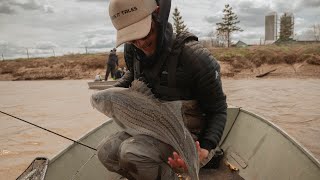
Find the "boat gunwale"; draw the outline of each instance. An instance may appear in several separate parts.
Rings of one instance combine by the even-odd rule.
[[[78,142],[79,142],[84,139],[88,137],[99,129],[103,127],[108,124],[112,123],[113,121],[113,119],[112,118],[108,118],[106,122],[103,123],[98,126],[91,129],[85,133],[84,134],[84,135],[80,137],[77,141]],[[72,143],[62,150],[57,153],[50,159],[49,160],[49,164],[51,164],[53,162],[73,147],[80,144],[73,142]]]
[[[238,115],[239,117],[240,112],[250,115],[256,118],[265,123],[273,128],[282,135],[301,151],[315,164],[320,168],[320,163],[310,151],[304,146],[291,136],[285,131],[267,118],[264,117],[255,113],[249,111],[241,107],[229,107],[232,108],[239,108],[239,112],[235,121],[237,121]],[[107,121],[94,128],[93,128],[85,133],[76,141],[80,141],[91,135],[93,133],[104,126],[113,122],[113,118],[108,118]],[[58,152],[53,158],[49,160],[49,165],[57,159],[70,149],[76,145],[78,145],[78,144],[74,142],[64,149]],[[228,134],[232,131],[233,125],[235,124],[233,124]],[[228,135],[227,135],[224,140],[224,141],[227,139]],[[223,143],[222,141],[221,146]]]
[[[315,164],[320,168],[320,162],[307,148],[300,143],[294,138],[281,128],[277,125],[271,121],[269,119],[255,113],[249,111],[241,107],[240,106],[240,111],[241,111],[254,117],[262,121],[273,128],[287,139],[292,143],[301,151]]]

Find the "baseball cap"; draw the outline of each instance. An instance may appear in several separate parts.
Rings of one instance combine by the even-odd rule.
[[[110,0],[109,9],[109,15],[112,22],[117,31],[116,46],[117,47],[126,42],[143,38],[148,34],[151,28],[152,16],[152,12],[157,8],[157,4],[155,0]]]

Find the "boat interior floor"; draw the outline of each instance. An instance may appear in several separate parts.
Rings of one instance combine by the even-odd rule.
[[[221,161],[220,165],[218,169],[201,169],[200,172],[199,176],[200,180],[244,180],[238,173],[237,171],[232,171],[225,163]]]

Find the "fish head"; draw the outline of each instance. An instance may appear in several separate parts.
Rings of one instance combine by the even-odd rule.
[[[118,91],[119,92],[124,90],[128,88],[121,88],[115,87],[100,91],[99,91],[91,95],[91,105],[100,112],[108,116],[108,117],[112,117],[113,113],[113,105],[115,96],[117,96],[119,95]]]

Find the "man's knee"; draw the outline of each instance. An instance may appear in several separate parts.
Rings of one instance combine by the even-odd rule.
[[[105,167],[109,169],[113,167],[116,163],[117,165],[119,161],[119,157],[118,155],[119,151],[119,147],[122,142],[131,136],[124,132],[119,132],[115,134],[108,137],[98,146],[98,150],[97,154],[98,158]]]
[[[120,149],[119,155],[120,161],[120,166],[131,174],[131,175],[137,179],[176,179],[175,173],[171,169],[166,163],[167,157],[163,155],[168,153],[163,151],[170,151],[170,147],[166,144],[162,143],[155,139],[148,136],[135,136],[126,140],[121,144]]]
[[[120,164],[124,166],[129,166],[127,167],[132,168],[134,163],[134,165],[136,165],[150,163],[152,164],[157,163],[161,163],[163,162],[160,156],[161,156],[161,152],[156,148],[155,147],[154,140],[146,136],[144,137],[139,136],[135,136],[128,139],[122,142],[120,146],[119,156],[120,160]]]

